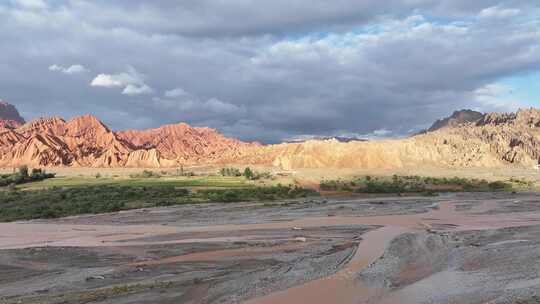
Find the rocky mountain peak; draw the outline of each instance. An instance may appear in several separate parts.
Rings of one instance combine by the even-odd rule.
[[[96,117],[92,115],[83,115],[79,116],[73,118],[66,123],[67,128],[73,131],[78,132],[83,132],[91,130],[107,133],[112,131]]]
[[[472,123],[476,122],[480,120],[484,117],[484,114],[480,112],[467,109],[462,110],[454,111],[452,115],[448,117],[441,119],[437,120],[426,132],[430,132],[438,130],[444,128],[450,127],[450,128],[459,126],[468,123]]]
[[[17,127],[25,123],[25,121],[20,115],[17,109],[13,105],[6,102],[0,99],[0,127],[4,127],[13,128]]]

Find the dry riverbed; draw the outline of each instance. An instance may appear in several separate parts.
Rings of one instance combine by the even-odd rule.
[[[0,303],[272,303],[538,303],[540,295],[540,201],[536,193],[475,193],[442,195],[438,197],[318,199],[266,203],[210,204],[135,210],[109,214],[0,224]]]

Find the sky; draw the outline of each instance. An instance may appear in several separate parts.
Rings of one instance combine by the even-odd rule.
[[[211,126],[230,136],[269,143],[314,136],[352,136],[370,138],[406,136],[430,125],[435,119],[447,116],[455,110],[465,108],[483,111],[514,111],[520,108],[540,107],[540,0],[203,0],[1,0],[0,5],[0,98],[15,105],[27,120],[45,116],[71,117],[84,114],[94,114],[114,130],[151,128],[170,123],[185,122],[195,126]]]

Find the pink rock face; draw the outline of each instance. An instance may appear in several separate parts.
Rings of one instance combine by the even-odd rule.
[[[150,129],[141,131],[137,130],[131,130],[117,133],[121,138],[140,149],[156,149],[163,158],[173,160],[188,162],[209,161],[214,162],[223,159],[229,159],[242,154],[242,150],[257,145],[243,142],[238,140],[225,137],[214,129],[206,128],[198,128],[192,127],[184,123],[167,125],[154,129]]]
[[[0,119],[0,128],[8,128],[12,129],[16,128],[21,125],[20,123],[14,120]]]
[[[241,156],[251,147],[258,146],[258,144],[245,143],[241,141],[225,137],[215,130],[207,128],[195,128],[183,123],[142,131],[134,130],[115,133],[94,116],[85,115],[66,121],[61,118],[40,118],[25,124],[23,119],[5,121],[4,125],[0,124],[0,166],[9,167],[25,164],[32,166],[115,167],[171,167],[186,164],[215,163],[226,161],[233,161]],[[6,104],[6,113],[18,113],[14,107]]]

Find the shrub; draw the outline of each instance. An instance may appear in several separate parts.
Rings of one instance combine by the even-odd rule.
[[[41,181],[42,180],[55,177],[55,173],[46,173],[44,170],[37,168],[32,169],[31,174],[28,173],[28,166],[21,166],[17,173],[1,175],[0,178],[0,187],[11,185],[15,185],[37,181]]]
[[[326,191],[342,191],[366,193],[428,193],[432,192],[457,191],[486,191],[511,190],[512,188],[510,184],[502,182],[496,182],[490,183],[485,180],[458,178],[460,177],[446,178],[423,177],[417,176],[403,176],[393,175],[392,177],[386,178],[373,178],[368,176],[351,181],[329,180],[323,180],[320,184],[321,190]]]
[[[242,174],[239,169],[230,167],[226,168],[222,168],[220,171],[220,175],[225,176],[230,176],[237,177],[242,176]]]
[[[136,173],[130,174],[130,178],[160,178],[161,176],[161,174],[154,172],[150,170],[144,170],[140,173]]]
[[[24,179],[28,178],[29,177],[28,170],[28,166],[24,165],[22,166],[20,166],[18,170],[19,175]]]
[[[244,170],[244,171],[243,175],[246,179],[251,180],[254,178],[254,174],[250,167],[246,167]]]
[[[511,187],[510,185],[500,181],[496,181],[488,184],[489,189],[493,190],[494,191],[511,189]]]
[[[146,178],[159,177],[159,174],[157,174],[152,171],[148,170],[144,170],[141,175],[144,178]]]
[[[254,176],[252,178],[253,180],[266,179],[271,179],[273,178],[271,173],[267,171],[262,171],[264,172],[254,172]]]
[[[320,182],[320,189],[324,191],[336,191],[340,189],[339,181],[329,180],[324,180]]]

